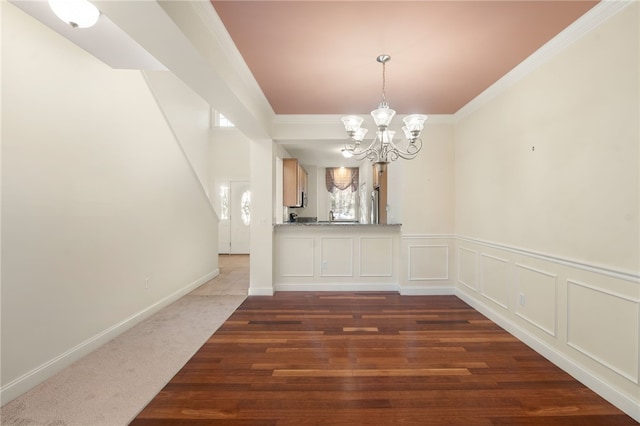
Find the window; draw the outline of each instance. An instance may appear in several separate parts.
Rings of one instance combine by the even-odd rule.
[[[329,193],[329,201],[330,209],[333,214],[333,220],[357,220],[358,194],[358,168],[326,168],[326,186]]]
[[[230,201],[230,187],[227,185],[220,185],[220,220],[228,220],[230,217],[229,207]]]
[[[240,207],[242,221],[245,226],[250,226],[250,216],[251,194],[251,190],[247,190],[242,193],[241,199],[241,209]]]
[[[330,207],[333,214],[333,220],[356,220],[357,202],[357,193],[349,189],[345,190],[336,190],[332,193],[330,193]]]
[[[215,116],[215,123],[217,127],[223,127],[228,128],[235,127],[233,123],[227,118],[222,114],[216,111]]]

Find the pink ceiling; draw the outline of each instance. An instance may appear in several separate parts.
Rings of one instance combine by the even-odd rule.
[[[379,104],[382,88],[382,66],[374,59],[380,54],[390,54],[392,59],[386,65],[386,95],[391,107],[399,113],[453,114],[595,5],[597,1],[285,1],[211,0],[214,7],[276,114],[330,114],[367,113]]]

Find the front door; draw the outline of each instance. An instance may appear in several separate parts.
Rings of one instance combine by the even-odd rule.
[[[219,253],[228,254],[248,254],[250,251],[250,222],[251,218],[250,211],[251,194],[249,181],[216,181],[215,200],[216,211],[220,219],[219,226]]]

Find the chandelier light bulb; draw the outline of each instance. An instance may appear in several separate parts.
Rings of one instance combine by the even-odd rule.
[[[364,119],[358,116],[352,115],[341,118],[344,125],[347,132],[356,132],[360,127]]]
[[[360,127],[356,130],[354,135],[353,138],[356,142],[362,142],[365,136],[368,131],[368,129]]]
[[[381,143],[386,144],[391,143],[395,134],[395,131],[391,130],[384,130],[386,131],[382,131],[378,132],[378,138],[383,142]]]
[[[427,119],[427,115],[417,114],[413,114],[405,117],[403,120],[405,124],[410,131],[422,131],[424,127],[424,123]]]
[[[406,126],[403,126],[402,129],[404,133],[406,139],[410,141],[414,138],[413,137],[411,130]]]
[[[56,16],[74,28],[87,28],[95,25],[100,15],[100,11],[93,4],[86,0],[48,0],[50,7]]]
[[[344,158],[349,158],[353,157],[353,154],[351,150],[344,148],[341,151]]]
[[[384,128],[388,127],[395,114],[395,111],[387,107],[383,107],[375,110],[371,112],[371,116],[373,117],[374,121],[378,127],[384,127]]]

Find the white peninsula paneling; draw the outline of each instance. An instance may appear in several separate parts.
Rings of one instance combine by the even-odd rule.
[[[391,277],[393,274],[393,242],[391,237],[384,236],[384,237],[359,237],[360,249],[360,276],[367,277]]]
[[[353,277],[353,238],[344,238],[321,238],[321,276],[326,277]]]
[[[314,240],[311,238],[304,238],[293,237],[280,239],[279,243],[280,251],[288,255],[278,257],[279,261],[279,274],[284,277],[314,277]]]
[[[399,245],[400,225],[390,225],[295,224],[274,225],[275,245],[275,256],[278,265],[275,276],[275,289],[281,291],[351,291],[356,290],[369,291],[397,291],[399,280]]]

